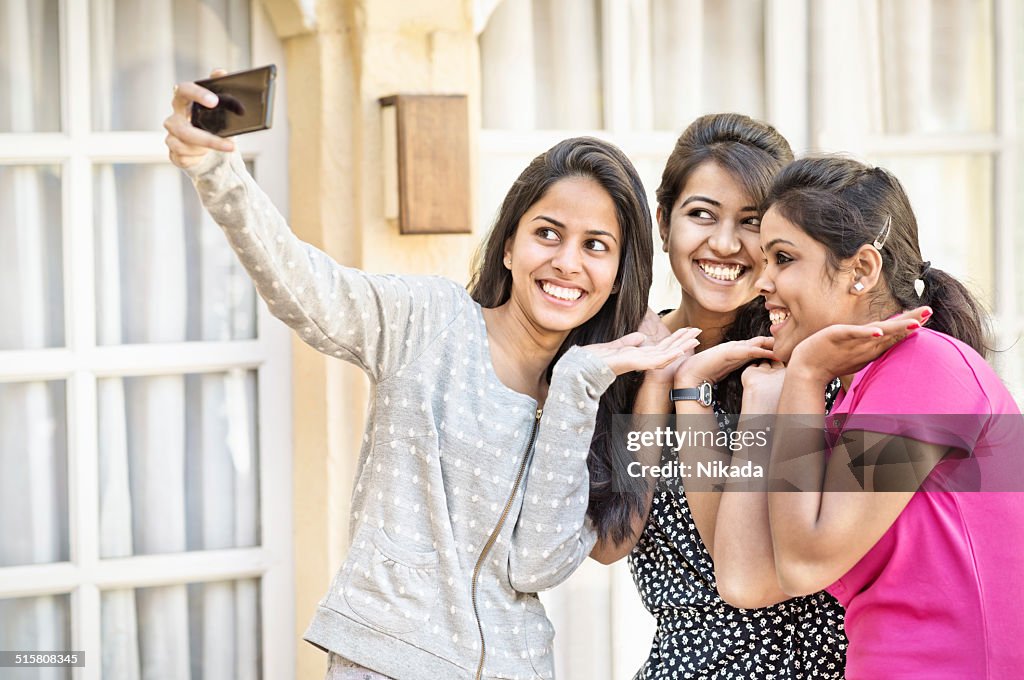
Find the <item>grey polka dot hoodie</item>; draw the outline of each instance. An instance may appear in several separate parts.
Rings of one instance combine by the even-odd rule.
[[[305,635],[308,641],[398,680],[553,678],[553,629],[535,593],[563,582],[587,556],[597,537],[586,516],[589,482],[586,462],[599,398],[616,377],[602,361],[582,348],[571,348],[555,365],[545,406],[500,384],[492,367],[482,310],[457,283],[437,277],[373,275],[342,266],[297,237],[247,172],[239,155],[211,152],[189,173],[207,210],[221,226],[270,310],[317,350],[360,366],[374,384],[352,501],[350,549]]]

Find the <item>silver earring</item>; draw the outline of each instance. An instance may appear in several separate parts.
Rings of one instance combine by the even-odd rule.
[[[853,285],[853,287],[854,291],[858,292],[862,292],[865,288],[864,284],[862,282],[858,281]]]

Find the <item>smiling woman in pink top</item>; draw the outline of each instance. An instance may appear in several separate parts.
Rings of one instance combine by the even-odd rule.
[[[996,679],[1019,677],[1024,659],[1024,492],[1015,456],[1022,440],[1019,408],[985,359],[985,318],[978,304],[958,281],[922,260],[916,222],[904,189],[890,173],[846,159],[823,157],[798,160],[779,173],[766,201],[760,236],[768,263],[759,284],[772,318],[775,356],[787,364],[749,368],[743,382],[781,385],[770,475],[797,492],[767,494],[767,515],[747,525],[752,545],[764,545],[778,579],[779,597],[806,594],[825,587],[847,607],[847,679]],[[822,393],[836,375],[844,388],[826,421]]]

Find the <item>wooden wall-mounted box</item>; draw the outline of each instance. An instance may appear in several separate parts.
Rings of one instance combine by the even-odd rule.
[[[467,95],[424,95],[398,94],[379,99],[384,111],[384,153],[394,158],[385,158],[386,175],[386,190],[393,205],[393,196],[397,194],[397,217],[401,234],[471,233],[472,229],[468,112]],[[385,211],[394,217],[394,208]]]

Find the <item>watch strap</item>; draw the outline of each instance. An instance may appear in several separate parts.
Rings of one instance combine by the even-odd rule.
[[[696,401],[705,407],[711,406],[713,397],[712,386],[710,382],[706,381],[695,388],[677,388],[670,390],[670,400],[674,402],[677,401]]]

